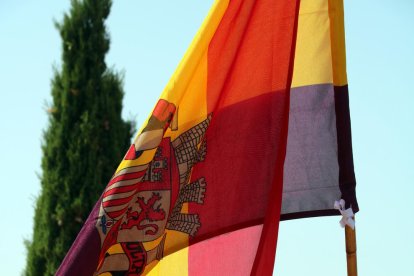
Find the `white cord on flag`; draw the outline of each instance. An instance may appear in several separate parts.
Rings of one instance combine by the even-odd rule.
[[[345,209],[345,201],[342,199],[338,200],[340,201],[335,201],[334,206],[335,209],[339,210],[342,216],[342,218],[340,221],[340,223],[341,227],[345,227],[346,224],[354,230],[355,226],[355,222],[353,219],[354,214],[352,208]]]

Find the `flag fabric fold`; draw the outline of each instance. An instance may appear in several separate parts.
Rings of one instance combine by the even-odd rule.
[[[344,55],[342,3],[338,0],[301,0],[224,0],[216,1],[190,47],[110,181],[60,267],[57,275],[271,275],[273,270],[279,220],[333,214],[333,202],[342,197],[357,211],[353,166]]]

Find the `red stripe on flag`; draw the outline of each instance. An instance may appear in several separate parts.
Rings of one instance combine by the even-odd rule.
[[[279,214],[274,215],[280,209],[282,192],[283,164],[286,147],[287,128],[289,105],[289,93],[293,66],[294,44],[296,37],[295,24],[298,12],[298,1],[250,0],[232,0],[210,44],[208,51],[207,110],[214,114],[207,135],[207,151],[205,161],[194,165],[191,182],[203,176],[206,182],[206,196],[203,204],[189,203],[189,213],[199,214],[201,225],[197,236],[208,236],[219,229],[229,229],[233,226],[250,221],[265,220],[260,243],[255,258],[256,262],[251,275],[272,275],[279,219]],[[241,253],[233,250],[234,257]],[[276,208],[269,208],[272,203]],[[193,275],[199,275],[194,271]]]
[[[129,202],[133,196],[132,194],[131,196],[130,196],[123,198],[113,199],[103,202],[102,205],[104,208],[109,207],[118,206],[123,205]]]
[[[104,198],[110,195],[115,194],[124,193],[132,191],[136,189],[138,189],[137,188],[139,184],[138,182],[135,183],[130,185],[118,187],[108,190],[104,193]]]
[[[107,212],[108,216],[112,218],[116,218],[124,214],[127,208],[128,207],[125,207],[120,210],[115,211]]]
[[[142,171],[130,173],[123,174],[116,177],[110,180],[107,187],[108,187],[118,182],[125,180],[130,180],[137,179],[141,177],[145,174],[146,170],[142,170]]]

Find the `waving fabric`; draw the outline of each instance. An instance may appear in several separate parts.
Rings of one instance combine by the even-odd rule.
[[[271,275],[273,270],[279,220],[294,218],[333,214],[333,202],[342,197],[356,208],[355,196],[344,56],[342,5],[341,1],[307,0],[300,1],[284,0],[225,0],[216,1],[196,37],[113,176],[58,271],[62,275]]]

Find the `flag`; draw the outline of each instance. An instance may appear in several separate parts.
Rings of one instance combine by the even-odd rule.
[[[287,152],[284,167],[283,201],[281,219],[288,219],[329,215],[337,215],[338,211],[333,209],[333,203],[340,198],[345,200],[346,208],[352,207],[354,213],[359,210],[355,192],[356,181],[354,171],[352,151],[348,89],[346,72],[344,23],[343,4],[342,0],[302,0],[300,4],[293,77],[290,94],[289,128],[288,135]]]
[[[356,210],[355,179],[353,171],[348,102],[345,67],[342,3],[338,0],[299,0],[224,0],[216,1],[190,47],[107,186],[60,267],[57,275],[271,275],[273,270],[279,220],[333,214],[333,202],[341,197]]]

